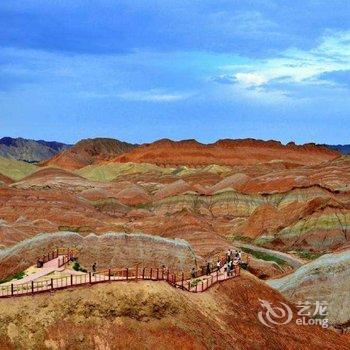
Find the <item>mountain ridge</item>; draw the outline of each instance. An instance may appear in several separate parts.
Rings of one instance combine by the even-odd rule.
[[[55,141],[35,140],[22,138],[20,137],[15,138],[9,137],[4,137],[0,139],[0,156],[7,158],[11,158],[16,160],[25,161],[31,163],[37,163],[44,160],[48,159],[52,157],[56,154],[67,148],[71,147],[71,145]]]

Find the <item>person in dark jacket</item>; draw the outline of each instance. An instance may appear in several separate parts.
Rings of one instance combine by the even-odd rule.
[[[210,275],[211,271],[210,267],[210,263],[208,262],[206,266],[206,275]]]
[[[95,275],[97,267],[97,263],[95,261],[93,265],[92,264],[92,269],[93,275]]]

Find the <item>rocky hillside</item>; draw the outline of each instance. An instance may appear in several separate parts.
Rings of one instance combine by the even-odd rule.
[[[165,139],[148,144],[143,145],[125,154],[116,157],[113,161],[118,162],[129,162],[158,164],[164,166],[176,166],[180,165],[193,166],[203,166],[212,164],[221,165],[245,165],[275,161],[299,164],[314,164],[333,159],[339,156],[339,152],[331,149],[313,144],[307,144],[300,146],[291,143],[284,145],[276,141],[264,141],[251,139],[239,140],[220,140],[212,144],[202,144],[194,140],[174,141]]]
[[[70,147],[70,145],[58,142],[51,141],[38,140],[34,140],[19,138],[4,137],[0,139],[0,156],[28,162],[35,163],[48,159],[52,157],[58,153]]]
[[[350,299],[349,295],[350,287],[350,250],[346,250],[339,252],[325,255],[301,267],[293,273],[285,277],[278,279],[269,281],[269,284],[280,291],[286,298],[295,303],[301,300],[309,300],[313,302],[320,301],[326,301],[328,304],[328,317],[331,324],[339,328],[343,327],[345,328],[350,327]]]
[[[227,238],[248,240],[252,243],[279,250],[299,250],[308,249],[320,252],[327,252],[347,244],[350,240],[349,222],[350,218],[349,188],[350,184],[350,157],[341,157],[334,160],[316,165],[290,168],[287,164],[273,163],[231,167],[223,166],[210,166],[197,168],[179,167],[168,168],[138,163],[112,163],[85,167],[75,173],[62,169],[44,168],[0,190],[0,227],[1,243],[7,246],[42,232],[54,232],[63,229],[86,233],[93,232],[97,234],[110,231],[141,232],[168,237],[184,238],[203,256],[210,255],[218,249],[225,249],[229,243]]]
[[[52,166],[67,169],[77,169],[96,163],[110,160],[122,153],[129,151],[135,147],[135,145],[113,139],[105,138],[96,138],[94,139],[85,139],[80,141],[72,147],[63,151],[52,158],[41,163],[42,166]]]
[[[14,159],[5,158],[0,156],[0,175],[5,177],[2,179],[8,178],[12,180],[17,181],[34,172],[38,169],[36,165],[21,161],[18,161]],[[9,183],[9,180],[6,180],[5,183]]]
[[[202,294],[193,294],[176,289],[163,282],[120,282],[96,285],[86,288],[80,288],[41,295],[17,298],[12,300],[0,300],[0,348],[5,349],[85,349],[198,349],[276,349],[343,350],[348,349],[349,339],[348,335],[340,335],[328,330],[313,326],[298,326],[293,319],[290,323],[270,329],[259,322],[257,315],[261,308],[259,299],[268,300],[276,305],[286,301],[280,294],[253,277],[244,274],[239,278],[227,281],[210,289]]]
[[[10,248],[0,250],[0,279],[25,270],[29,266],[35,262],[38,256],[53,251],[58,247],[60,248],[75,249],[81,265],[89,270],[94,262],[98,262],[98,269],[101,270],[118,267],[133,267],[137,265],[144,267],[160,268],[164,265],[176,271],[188,271],[197,265],[197,259],[191,247],[186,241],[177,239],[169,239],[139,233],[137,234],[114,233],[110,232],[106,234],[100,235],[91,234],[85,237],[77,233],[71,232],[55,232],[57,233],[43,234],[21,242]]]

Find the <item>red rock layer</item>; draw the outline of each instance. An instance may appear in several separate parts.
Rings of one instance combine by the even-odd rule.
[[[275,160],[300,164],[315,164],[336,158],[340,155],[337,151],[330,150],[330,149],[312,144],[307,144],[299,146],[292,143],[285,145],[275,141],[264,141],[251,139],[239,140],[220,140],[212,144],[205,145],[194,140],[174,141],[163,139],[150,144],[144,144],[125,154],[119,155],[112,160],[115,162],[142,162],[156,164],[164,166],[175,166],[179,165],[200,166],[213,164],[222,165],[245,165],[270,162]]]
[[[79,141],[78,143],[71,148],[63,151],[52,158],[41,163],[40,165],[60,167],[66,169],[78,169],[88,165],[94,164],[96,162],[109,160],[122,153],[126,152],[135,147],[134,145],[113,139],[101,138],[94,139],[87,139]]]

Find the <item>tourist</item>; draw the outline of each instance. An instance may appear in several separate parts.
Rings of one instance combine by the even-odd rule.
[[[242,262],[242,251],[239,251],[238,253],[239,257],[239,261]]]
[[[217,265],[217,271],[219,271],[221,267],[221,263],[219,259],[217,261],[216,267]]]
[[[210,263],[208,262],[206,266],[206,275],[210,275],[211,273]]]
[[[191,278],[196,278],[196,271],[194,267],[193,267],[191,271]]]
[[[38,258],[37,261],[37,268],[42,268],[44,264],[44,260],[42,258]]]
[[[92,266],[93,275],[95,275],[97,267],[97,263],[95,261],[94,264]]]
[[[227,276],[230,276],[232,271],[232,261],[231,259],[228,263],[227,268]]]
[[[230,250],[230,260],[232,260],[234,255],[234,254],[233,250]]]
[[[238,259],[236,258],[235,260],[234,258],[233,265],[235,271],[235,275],[237,275],[237,271],[239,263]]]

